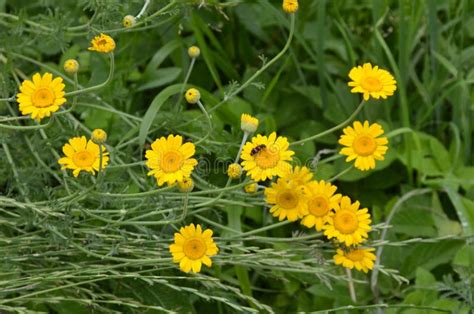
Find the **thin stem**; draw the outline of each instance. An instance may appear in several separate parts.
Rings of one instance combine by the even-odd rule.
[[[224,98],[224,99],[209,110],[211,112],[217,109],[226,102],[226,101],[235,96],[245,89],[247,87],[258,77],[279,59],[284,55],[289,48],[293,38],[294,34],[295,27],[295,23],[296,19],[294,14],[292,14],[291,17],[290,31],[288,39],[285,45],[281,51],[277,55],[264,65],[256,72],[244,83],[237,89]]]
[[[328,182],[332,182],[336,180],[340,177],[344,175],[350,171],[353,167],[353,165],[350,166],[334,176],[329,179]]]
[[[15,96],[12,96],[8,98],[0,98],[0,102],[14,102],[15,100]]]
[[[197,145],[202,142],[209,137],[210,133],[211,133],[213,128],[211,119],[208,113],[203,105],[199,99],[197,103],[197,104],[207,119],[209,128],[207,134],[202,138],[198,141],[196,142],[196,146]]]
[[[294,142],[290,144],[291,146],[305,143],[305,142],[314,140],[315,139],[322,137],[329,134],[342,128],[354,119],[361,110],[366,102],[363,99],[356,109],[352,114],[351,116],[341,123],[327,130],[304,139]]]
[[[355,292],[354,285],[352,277],[352,274],[350,269],[346,268],[346,272],[348,279],[348,286],[351,298],[353,302],[353,303],[357,303],[357,300]]]
[[[102,183],[103,173],[103,147],[102,143],[99,143],[99,166],[97,178],[96,184],[97,188],[99,188],[101,181]]]
[[[150,0],[145,0],[144,6],[143,6],[141,10],[136,17],[136,19],[138,19],[145,13],[146,9],[150,3]]]
[[[112,80],[114,73],[114,66],[115,68],[114,61],[114,56],[113,52],[109,52],[110,64],[110,68],[109,75],[107,79],[107,80],[100,84],[86,88],[73,91],[65,94],[66,97],[84,93],[86,93],[100,89],[105,86]]]
[[[239,149],[236,157],[234,163],[238,163],[244,145],[247,140],[247,139],[250,134],[251,133],[245,132],[244,133]]]

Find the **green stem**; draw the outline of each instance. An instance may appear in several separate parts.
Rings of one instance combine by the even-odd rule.
[[[291,17],[290,31],[288,39],[284,47],[277,55],[264,65],[256,72],[244,83],[237,89],[224,98],[224,99],[209,110],[209,112],[212,112],[218,108],[230,99],[238,94],[251,84],[252,82],[279,59],[284,55],[289,48],[293,38],[295,29],[295,23],[296,19],[294,14],[292,14]]]
[[[302,144],[308,141],[311,141],[329,134],[342,128],[353,120],[362,109],[365,103],[366,103],[363,99],[356,109],[352,114],[351,116],[341,123],[327,130],[304,139],[291,143],[290,146],[301,144]]]
[[[197,103],[197,104],[204,115],[205,115],[208,122],[208,126],[209,128],[207,134],[194,144],[198,145],[209,137],[211,133],[213,128],[211,119],[208,113],[203,105],[199,99]]]
[[[100,84],[86,88],[73,91],[65,94],[66,97],[80,94],[85,93],[86,93],[100,89],[108,84],[112,79],[113,78],[115,65],[114,64],[114,56],[113,52],[108,53],[110,60],[110,68],[109,75],[107,79],[107,80]]]
[[[354,287],[354,283],[352,277],[351,269],[345,268],[348,279],[348,286],[351,298],[351,299],[354,304],[357,303],[357,299]]]
[[[349,172],[353,167],[353,165],[352,165],[347,168],[343,170],[334,176],[327,180],[328,182],[332,182],[336,180],[340,177]]]

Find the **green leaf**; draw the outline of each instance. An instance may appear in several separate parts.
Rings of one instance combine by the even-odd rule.
[[[179,92],[182,88],[182,84],[176,84],[168,87],[161,91],[153,100],[145,114],[142,122],[140,127],[139,136],[139,145],[143,146],[146,140],[147,135],[150,128],[158,112],[165,102],[172,96]]]

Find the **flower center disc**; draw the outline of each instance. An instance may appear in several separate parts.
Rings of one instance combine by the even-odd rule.
[[[98,46],[105,46],[107,45],[107,41],[104,39],[100,39],[97,43]]]
[[[181,167],[183,162],[183,158],[181,154],[179,152],[175,151],[169,151],[165,153],[161,161],[161,166],[162,170],[166,173],[170,173],[178,171]]]
[[[271,149],[265,148],[260,151],[257,154],[255,158],[255,163],[256,161],[257,166],[263,169],[271,168],[275,167],[278,163],[280,158],[279,157],[278,151],[275,149]]]
[[[186,256],[191,259],[195,260],[199,259],[204,256],[204,255],[206,251],[206,247],[205,242],[201,239],[195,238],[193,238],[186,241],[183,247],[183,251]]]
[[[377,92],[382,90],[382,85],[379,79],[378,78],[370,77],[370,76],[363,79],[361,84],[364,89],[370,92]]]
[[[334,220],[334,225],[337,230],[344,234],[350,234],[357,230],[358,226],[358,221],[355,213],[351,211],[347,210],[343,210],[336,213],[333,218]]]
[[[95,159],[93,155],[90,152],[86,151],[82,151],[75,153],[75,154],[72,159],[73,159],[74,164],[79,167],[90,167],[94,163]]]
[[[55,97],[52,91],[51,91],[47,88],[41,88],[37,90],[33,94],[32,98],[32,102],[35,107],[42,108],[47,107],[53,105]]]
[[[346,256],[347,258],[353,261],[362,261],[364,258],[364,252],[361,250],[353,250],[346,254]]]
[[[329,206],[327,198],[323,196],[316,196],[309,200],[308,204],[309,210],[311,214],[317,217],[321,217],[325,216],[328,212],[329,210]]]
[[[356,154],[360,155],[361,156],[368,156],[370,155],[376,150],[377,146],[375,139],[373,137],[366,135],[358,135],[360,136],[356,137],[353,143],[353,148]]]
[[[288,190],[278,194],[277,199],[277,204],[281,207],[285,209],[294,209],[298,204],[298,198],[294,191]]]

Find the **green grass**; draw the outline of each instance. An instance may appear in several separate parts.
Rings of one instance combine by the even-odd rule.
[[[131,30],[121,28],[122,17],[139,13],[144,1],[81,0],[77,1],[0,0],[0,259],[0,311],[66,313],[245,312],[348,311],[357,307],[361,312],[383,310],[389,313],[467,313],[474,306],[473,247],[474,225],[473,107],[474,59],[474,3],[466,0],[428,0],[302,1],[294,21],[281,10],[281,1],[203,1],[151,1],[142,20]],[[381,253],[375,270],[367,275],[352,271],[358,302],[350,300],[346,271],[332,262],[335,246],[321,235],[296,223],[279,222],[267,211],[262,192],[249,196],[241,189],[249,179],[227,182],[224,164],[234,161],[241,140],[240,113],[250,113],[260,118],[259,134],[274,132],[305,144],[292,146],[300,163],[321,158],[314,170],[317,180],[335,178],[338,191],[360,201],[371,212],[374,230],[368,242]],[[391,146],[385,160],[368,173],[350,169],[338,152],[339,125],[355,112],[361,96],[349,93],[347,74],[352,67],[368,61],[392,72],[398,81],[396,94],[385,101],[368,100],[356,118],[380,123],[388,135]],[[17,102],[7,100],[18,92],[18,85],[38,71],[64,77],[67,92],[74,89],[74,78],[65,74],[61,66],[66,59],[76,58],[81,66],[78,76],[80,88],[95,87],[108,79],[110,64],[107,56],[87,51],[90,38],[100,32],[111,34],[117,43],[112,79],[103,87],[68,99],[68,105],[52,120],[45,119],[40,125],[20,117]],[[159,188],[144,165],[144,152],[152,141],[167,134],[180,134],[198,144],[196,154],[201,162],[193,176],[196,187],[186,200],[176,188]],[[87,173],[74,178],[70,171],[61,171],[56,161],[62,154],[61,147],[71,136],[88,135],[94,127],[107,130],[111,162],[99,184]],[[174,232],[193,221],[212,229],[221,252],[213,258],[213,266],[196,275],[183,274],[172,261],[168,248]],[[213,131],[198,106],[186,104],[180,93],[191,85],[200,89],[202,104],[210,115]],[[194,44],[202,50],[184,87],[191,61],[185,51]]]

